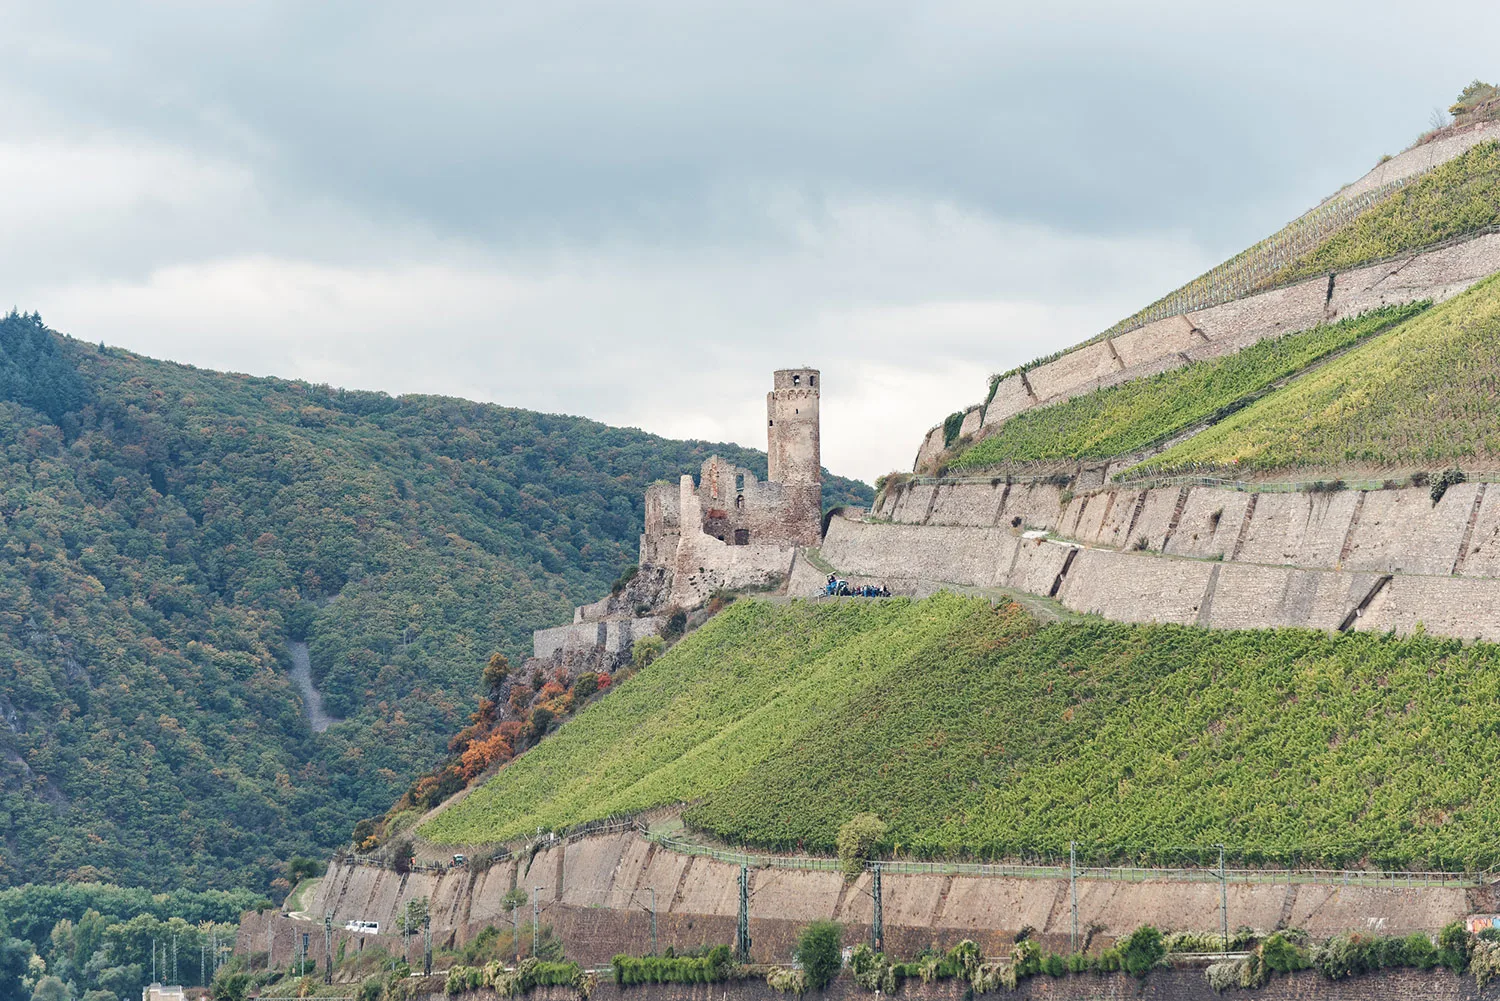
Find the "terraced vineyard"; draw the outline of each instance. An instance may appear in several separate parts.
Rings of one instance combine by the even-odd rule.
[[[1500,142],[1481,143],[1383,200],[1326,239],[1319,247],[1274,275],[1267,285],[1279,284],[1314,275],[1343,271],[1373,261],[1426,247],[1500,224]]]
[[[1500,455],[1500,411],[1494,406],[1500,380],[1500,276],[1494,276],[1373,341],[1363,345],[1136,468],[1138,472],[1174,473],[1212,471],[1262,472],[1303,467],[1333,468],[1350,464],[1430,468]]]
[[[1009,463],[1072,459],[1108,458],[1130,453],[1246,403],[1272,385],[1333,354],[1422,312],[1427,302],[1377,310],[1360,317],[1260,342],[1232,355],[1193,363],[1155,376],[1096,391],[1059,404],[1022,412],[1002,425],[996,433],[965,450],[949,464],[954,470],[969,470]]]
[[[1500,817],[1488,780],[1500,762],[1500,646],[1286,630],[1237,632],[1095,623],[1040,626],[1013,605],[994,611],[985,601],[940,595],[922,602],[738,603],[421,830],[429,838],[451,841],[496,839],[681,800],[697,801],[685,819],[728,840],[777,850],[832,851],[838,827],[857,812],[873,812],[890,824],[882,852],[990,858],[1059,851],[1076,838],[1093,858],[1159,860],[1167,847],[1229,843],[1243,859],[1473,868],[1500,860],[1489,834]]]

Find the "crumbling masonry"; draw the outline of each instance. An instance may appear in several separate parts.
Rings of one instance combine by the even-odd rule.
[[[703,463],[697,480],[685,473],[677,484],[661,482],[649,486],[645,496],[645,529],[640,540],[639,574],[627,591],[576,609],[573,625],[535,631],[534,650],[538,658],[593,656],[602,651],[606,658],[624,656],[637,638],[661,632],[669,608],[692,609],[719,589],[776,588],[788,578],[797,547],[817,544],[821,535],[820,374],[816,369],[787,369],[774,372],[773,388],[767,395],[768,478],[762,482],[750,470],[732,465],[715,454]]]

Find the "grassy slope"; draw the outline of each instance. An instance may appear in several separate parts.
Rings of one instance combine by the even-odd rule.
[[[1435,169],[1357,217],[1352,224],[1330,237],[1319,247],[1276,275],[1270,284],[1278,284],[1313,275],[1347,270],[1368,262],[1426,247],[1476,230],[1500,224],[1500,141],[1483,142]]]
[[[1331,354],[1419,313],[1426,303],[1378,310],[1355,319],[1263,341],[1230,356],[1197,362],[1158,375],[1107,388],[1054,405],[1023,412],[1003,424],[998,432],[965,450],[950,463],[952,469],[973,469],[1010,462],[1112,457],[1127,454],[1215,415]]]
[[[1500,646],[1288,630],[1232,632],[1098,623],[1038,626],[1013,606],[995,612],[983,601],[941,595],[920,603],[799,605],[737,604],[422,831],[431,837],[483,840],[684,799],[702,801],[687,813],[689,822],[732,840],[779,849],[832,850],[838,826],[855,812],[874,811],[891,825],[887,847],[923,854],[997,856],[1065,849],[1076,838],[1091,856],[1160,858],[1169,846],[1206,846],[1222,840],[1248,857],[1486,866],[1499,857],[1487,833],[1500,819],[1490,785],[1500,754]]]
[[[494,779],[430,821],[419,833],[435,840],[459,842],[510,838],[546,826],[555,827],[697,797],[733,781],[770,758],[793,750],[805,730],[833,717],[853,693],[888,676],[921,647],[942,642],[967,610],[955,604],[929,603],[916,610],[904,599],[875,604],[831,604],[740,602],[682,641],[666,656],[581,713],[544,742],[501,770]]]
[[[1138,471],[1175,472],[1208,469],[1229,469],[1254,472],[1302,467],[1336,467],[1342,464],[1428,466],[1500,456],[1500,410],[1494,405],[1500,385],[1500,278],[1494,277],[1362,346],[1138,467]]]
[[[30,316],[0,318],[0,884],[104,878],[149,886],[265,885],[275,861],[341,844],[359,817],[382,812],[415,775],[438,760],[474,705],[481,665],[493,650],[527,654],[532,628],[569,621],[572,603],[594,599],[635,555],[646,483],[694,470],[712,450],[764,472],[764,455],[732,446],[673,441],[585,420],[436,397],[401,398],[199,370],[58,337]],[[327,708],[349,721],[315,737],[288,674],[287,638],[306,633]],[[825,488],[829,500],[869,502],[869,488],[836,479]]]

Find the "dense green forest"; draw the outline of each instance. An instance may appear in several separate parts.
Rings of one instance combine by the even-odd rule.
[[[226,958],[242,911],[270,905],[268,900],[248,891],[179,891],[154,894],[142,889],[100,884],[66,884],[62,885],[29,885],[0,891],[0,1001],[46,1000],[130,1001],[150,978],[155,950],[155,970],[160,980],[188,985],[201,985],[211,978],[215,956]]]
[[[1178,850],[1224,843],[1244,861],[1481,868],[1499,861],[1491,835],[1500,811],[1488,788],[1500,757],[1500,645],[1293,630],[1225,631],[1084,621],[1040,625],[1018,607],[941,594],[924,601],[737,602],[473,792],[433,818],[418,833],[444,840],[478,842],[686,800],[686,823],[728,841],[779,850],[833,853],[839,828],[858,813],[875,813],[887,826],[879,851],[942,857],[1066,856],[1074,840],[1088,859],[1179,860]]]
[[[489,654],[526,655],[532,628],[568,621],[573,604],[597,598],[635,557],[646,484],[696,469],[711,451],[764,474],[764,454],[730,445],[675,441],[579,419],[437,397],[401,397],[205,371],[61,337],[31,314],[0,320],[0,786],[0,886],[60,879],[107,880],[150,887],[267,885],[285,859],[346,841],[357,818],[383,812],[414,776],[438,761],[472,709]],[[314,735],[289,676],[288,640],[306,640],[329,713],[348,721]],[[869,487],[831,476],[824,485],[827,503],[869,503]]]

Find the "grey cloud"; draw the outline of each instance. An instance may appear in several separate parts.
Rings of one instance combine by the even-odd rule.
[[[793,356],[866,380],[863,391],[829,371],[850,426],[829,436],[830,459],[868,476],[902,462],[925,426],[980,393],[983,375],[1081,338],[1274,228],[1412,139],[1472,74],[1491,75],[1500,11],[1485,2],[1416,10],[1397,4],[984,3],[460,3],[328,2],[128,4],[97,1],[8,6],[0,46],[0,225],[25,236],[0,244],[10,299],[84,335],[194,362],[389,389],[455,392],[691,434],[702,420],[755,444],[760,421],[737,411],[705,416],[690,397],[673,409],[648,389],[654,371],[757,395],[762,371]],[[425,355],[419,365],[399,364],[419,323]],[[899,406],[884,398],[899,373],[910,383]]]

